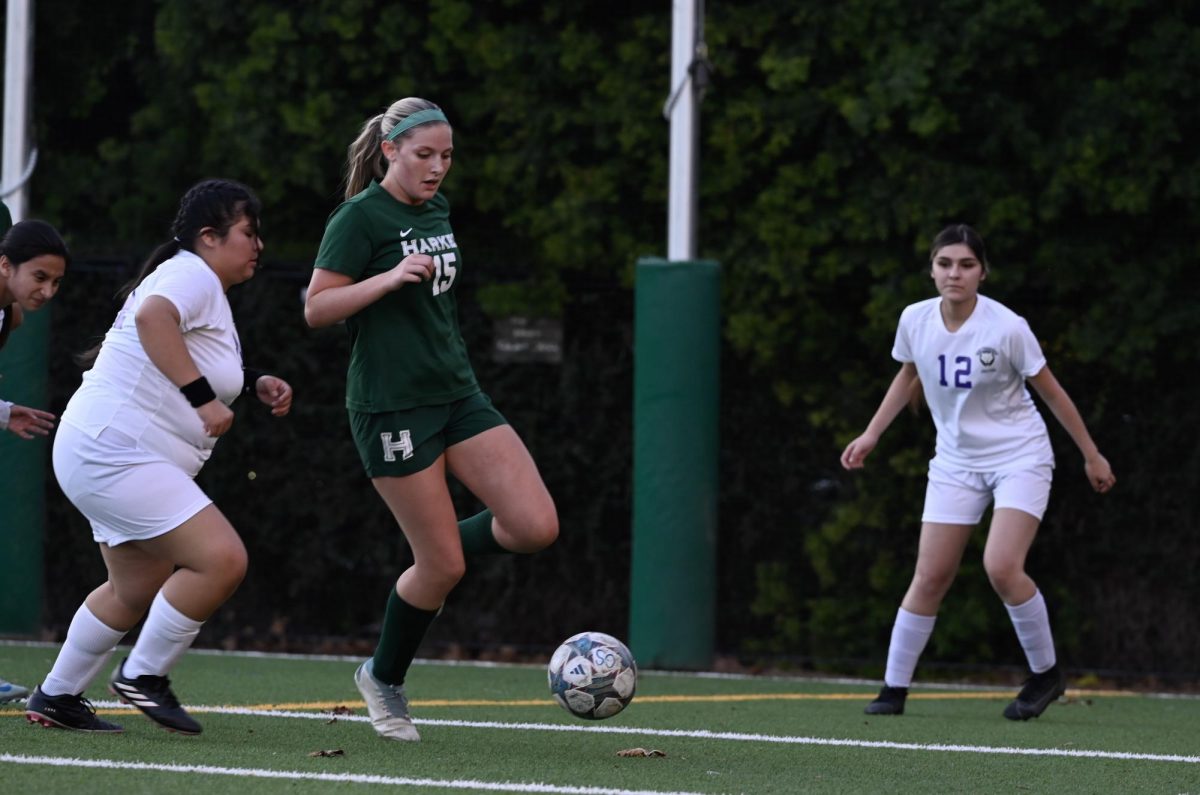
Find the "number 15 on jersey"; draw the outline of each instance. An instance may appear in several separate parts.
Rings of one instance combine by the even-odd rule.
[[[448,252],[433,256],[434,266],[434,272],[432,289],[434,297],[448,291],[453,283],[457,273],[457,268],[454,264],[457,258],[455,252]]]

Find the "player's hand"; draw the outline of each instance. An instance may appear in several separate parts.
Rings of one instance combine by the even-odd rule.
[[[54,426],[55,415],[49,412],[13,404],[10,410],[10,415],[7,429],[19,437],[25,439],[31,439],[35,436],[47,436]]]
[[[1097,453],[1094,457],[1085,461],[1085,472],[1093,489],[1099,493],[1107,493],[1115,485],[1116,479],[1107,460],[1101,455]]]
[[[848,470],[863,468],[865,459],[876,446],[878,439],[872,435],[864,433],[849,443],[843,452],[840,459],[844,468]]]
[[[256,383],[256,395],[261,402],[271,408],[272,416],[281,417],[289,413],[293,396],[293,390],[287,382],[275,376],[269,375],[264,375],[259,377]]]
[[[232,424],[234,417],[232,410],[218,399],[214,399],[196,409],[202,421],[204,432],[211,437],[219,437],[228,431]]]
[[[434,261],[432,256],[425,254],[410,254],[400,261],[390,272],[394,280],[392,286],[393,290],[398,289],[409,283],[417,283],[427,280],[433,276],[434,268]]]

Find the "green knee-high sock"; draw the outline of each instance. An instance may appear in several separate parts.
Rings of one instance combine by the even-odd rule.
[[[511,552],[500,545],[496,539],[492,529],[493,513],[486,509],[480,513],[458,522],[464,557],[469,558],[493,554],[508,554]]]
[[[402,685],[409,667],[414,658],[422,640],[439,611],[428,611],[419,609],[402,600],[393,586],[387,604],[380,638],[373,656],[372,673],[376,679],[391,685]]]

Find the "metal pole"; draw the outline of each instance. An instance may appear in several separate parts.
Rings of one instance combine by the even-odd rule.
[[[32,35],[33,29],[32,0],[7,0],[4,99],[3,177],[0,181],[4,195],[0,197],[8,207],[15,223],[25,218],[27,211],[26,173],[29,148],[29,93],[32,71]]]
[[[670,143],[668,233],[668,261],[692,260],[696,257],[697,164],[698,139],[697,128],[698,107],[694,65],[698,56],[698,29],[702,19],[701,0],[673,0],[673,11],[671,77],[671,95],[666,110],[670,123]]]

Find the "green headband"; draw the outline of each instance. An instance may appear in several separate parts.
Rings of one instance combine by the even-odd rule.
[[[413,113],[395,125],[389,133],[385,136],[385,140],[393,141],[404,132],[416,126],[430,122],[442,122],[448,124],[448,120],[442,111],[436,108],[430,108]]]

